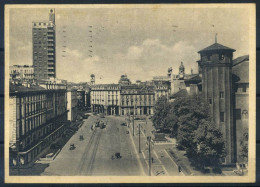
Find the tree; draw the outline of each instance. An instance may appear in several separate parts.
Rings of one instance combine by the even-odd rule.
[[[176,120],[178,128],[177,133],[177,141],[180,147],[186,149],[187,149],[193,146],[194,142],[193,143],[194,135],[194,134],[202,120],[210,120],[209,108],[208,106],[200,96],[190,96],[188,97],[180,98],[176,100],[173,109],[175,113],[177,120]]]
[[[164,130],[166,123],[166,118],[168,114],[169,108],[170,110],[170,105],[167,99],[168,98],[164,96],[160,96],[162,97],[159,97],[155,105],[154,106],[154,114],[152,118],[152,120],[153,124],[156,129]]]
[[[240,153],[239,158],[241,162],[243,162],[247,163],[248,161],[248,128],[244,128],[246,129],[243,129],[243,135],[240,140]]]
[[[191,152],[187,154],[190,159],[191,160],[193,165],[199,169],[204,170],[205,166],[210,166],[214,168],[218,168],[220,164],[220,160],[226,155],[225,148],[225,144],[223,139],[222,134],[210,121],[203,120],[202,119],[198,128],[195,132],[194,140],[193,141],[194,143]]]

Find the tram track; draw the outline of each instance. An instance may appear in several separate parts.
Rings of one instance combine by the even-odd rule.
[[[95,129],[92,134],[87,145],[80,161],[80,163],[77,170],[78,174],[78,175],[82,176],[87,176],[91,175],[93,170],[93,166],[97,152],[98,148],[102,133],[102,130],[98,129]]]
[[[86,169],[87,173],[86,174],[87,176],[91,175],[93,170],[93,166],[95,159],[98,148],[102,133],[102,131],[99,131],[98,135],[97,136],[97,140],[95,144],[93,149],[94,149],[92,153],[91,158],[87,167],[87,171]]]
[[[87,145],[81,159],[79,163],[78,170],[77,168],[78,175],[84,175],[83,170],[84,165],[85,167],[86,158],[87,156],[93,141],[96,133],[97,133],[97,132],[96,128],[91,135],[91,136]]]

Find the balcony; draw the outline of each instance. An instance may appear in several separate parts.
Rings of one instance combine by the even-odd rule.
[[[51,52],[55,51],[54,50],[54,48],[52,47],[48,47],[47,51],[48,49],[48,53]]]
[[[54,67],[56,65],[52,62],[48,62],[47,65],[50,66]]]

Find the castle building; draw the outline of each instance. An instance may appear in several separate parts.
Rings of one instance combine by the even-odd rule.
[[[33,65],[34,69],[35,79],[39,80],[44,79],[52,78],[56,78],[56,55],[55,28],[55,10],[50,8],[49,13],[49,20],[43,21],[36,21],[32,23],[32,33],[33,61]]]
[[[244,132],[248,132],[248,127],[249,105],[249,55],[245,55],[237,58],[233,60],[233,65],[232,69],[233,77],[233,89],[235,98],[234,101],[234,121],[236,129],[235,128],[236,136],[236,149],[237,149],[236,153],[237,161],[240,162],[240,163],[244,161],[240,158],[241,149],[240,142],[244,133]]]
[[[232,71],[233,53],[235,50],[228,47],[222,45],[216,42],[212,45],[206,48],[199,51],[200,56],[200,60],[198,61],[199,69],[202,75],[202,93],[205,100],[209,103],[213,121],[217,128],[222,132],[225,143],[226,151],[227,155],[225,159],[222,160],[223,164],[230,164],[235,162],[235,137],[233,117],[234,98],[233,94],[232,85]]]

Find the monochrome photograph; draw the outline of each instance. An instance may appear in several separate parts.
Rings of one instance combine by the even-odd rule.
[[[10,183],[26,182],[31,183],[116,183],[222,182],[255,182],[255,83],[256,79],[255,42],[255,4],[198,4],[104,5],[5,5],[5,182]]]

